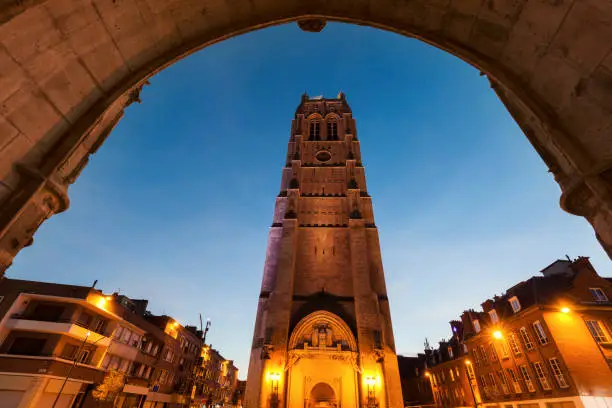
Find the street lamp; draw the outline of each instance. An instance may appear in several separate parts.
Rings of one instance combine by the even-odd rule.
[[[475,408],[478,408],[478,401],[475,394],[473,387],[472,381],[472,377],[469,368],[473,366],[472,365],[471,361],[468,359],[465,360],[465,367],[468,381],[473,399],[474,400]]]
[[[278,388],[280,377],[280,373],[276,372],[274,372],[269,374],[269,377],[271,381],[271,395],[270,404],[272,408],[274,408],[278,407]]]
[[[560,308],[560,310],[561,312],[566,314],[571,312],[571,309],[568,307],[564,307]]]
[[[365,378],[365,382],[367,386],[368,404],[367,402],[368,407],[375,407],[376,405],[376,401],[375,388],[374,386],[376,382],[375,378],[371,376],[369,376]]]
[[[503,338],[503,335],[501,331],[497,330],[493,332],[493,337],[498,340]]]

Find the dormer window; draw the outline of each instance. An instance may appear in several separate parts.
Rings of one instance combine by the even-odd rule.
[[[454,359],[454,356],[452,347],[449,346],[447,350],[448,350],[448,354],[450,359]]]
[[[589,291],[593,297],[596,302],[608,302],[608,299],[604,291],[600,288],[589,288]]]
[[[521,305],[517,297],[515,296],[511,298],[508,301],[510,304],[514,313],[518,313],[521,309]]]
[[[499,323],[499,318],[495,309],[493,309],[488,312],[489,315],[492,323],[495,324]]]
[[[473,320],[473,326],[476,333],[479,333],[481,330],[480,324],[478,320]]]

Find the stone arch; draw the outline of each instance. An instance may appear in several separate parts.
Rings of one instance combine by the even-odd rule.
[[[0,134],[4,137],[0,145],[0,275],[10,264],[14,256],[32,241],[33,234],[45,219],[69,207],[67,190],[121,118],[126,107],[140,100],[140,91],[149,77],[176,61],[211,44],[239,34],[277,24],[295,21],[306,31],[320,31],[328,20],[366,25],[417,38],[450,53],[480,69],[549,168],[562,191],[561,207],[570,213],[583,216],[592,224],[602,245],[612,254],[612,137],[612,102],[610,88],[612,81],[612,4],[605,0],[540,2],[524,0],[414,1],[378,0],[308,2],[275,0],[197,1],[171,0],[32,0],[0,3]]]
[[[291,350],[303,347],[304,339],[312,336],[313,330],[323,325],[327,325],[334,334],[334,339],[345,342],[350,351],[357,351],[357,342],[350,328],[339,316],[327,311],[319,310],[304,317],[295,327],[291,333],[288,349]]]
[[[308,408],[324,407],[327,408],[337,407],[337,399],[336,392],[332,386],[327,383],[323,382],[319,382],[312,387],[309,394]]]

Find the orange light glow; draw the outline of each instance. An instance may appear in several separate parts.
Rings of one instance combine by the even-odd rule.
[[[502,339],[503,337],[502,332],[498,330],[493,332],[493,337],[497,339]]]
[[[113,299],[112,296],[107,296],[106,295],[105,300],[110,301]]]
[[[280,373],[276,372],[272,372],[274,373],[269,373],[268,378],[272,381],[279,381],[280,379]]]
[[[172,327],[176,327],[175,328],[179,326],[179,323],[175,321],[172,325],[174,326]]]
[[[431,377],[431,374],[429,372],[425,372],[425,376],[427,377]]]
[[[571,309],[568,307],[563,307],[559,310],[563,313],[567,313],[571,312]]]
[[[366,377],[365,379],[365,383],[369,386],[371,386],[375,384],[376,382],[375,378],[373,377]]]
[[[471,365],[472,364],[470,360],[465,360],[465,364],[467,365]]]
[[[105,308],[107,301],[105,297],[100,297],[96,303],[97,307],[103,309]]]

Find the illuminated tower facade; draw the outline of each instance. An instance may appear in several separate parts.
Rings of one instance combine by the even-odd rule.
[[[344,94],[340,93],[337,98],[310,97],[303,95],[293,120],[285,167],[282,173],[281,190],[276,200],[273,223],[270,231],[250,359],[245,402],[248,408],[376,407],[385,408],[401,408],[403,404],[390,312],[385,283],[378,232],[373,215],[372,200],[367,191],[365,174],[354,119]]]

